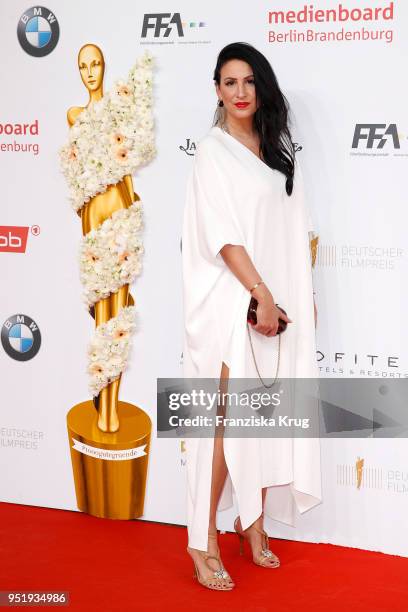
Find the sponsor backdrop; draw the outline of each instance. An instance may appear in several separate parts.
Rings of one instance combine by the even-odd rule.
[[[229,42],[241,40],[255,44],[269,59],[292,107],[294,136],[305,175],[308,200],[320,239],[313,279],[319,316],[317,332],[319,367],[323,377],[356,377],[376,379],[381,386],[408,374],[407,290],[406,173],[408,157],[408,86],[406,77],[408,5],[402,1],[352,0],[305,3],[300,0],[246,3],[193,3],[184,0],[155,2],[122,0],[112,3],[49,0],[47,6],[30,6],[20,0],[1,3],[0,25],[3,59],[0,70],[3,95],[0,116],[0,145],[2,201],[0,221],[1,299],[0,304],[1,342],[0,472],[2,501],[77,510],[65,419],[70,406],[87,399],[86,350],[94,325],[82,303],[77,256],[81,232],[80,222],[68,203],[66,184],[59,170],[58,150],[67,138],[66,109],[88,103],[76,64],[78,50],[87,41],[100,45],[106,60],[105,88],[124,76],[147,47],[155,57],[155,110],[158,154],[154,161],[134,176],[135,189],[144,203],[145,217],[143,272],[132,289],[138,311],[138,321],[129,368],[122,381],[121,398],[136,403],[156,420],[156,377],[180,377],[182,360],[182,325],[180,233],[186,180],[198,141],[210,128],[216,104],[212,75],[218,51]],[[266,524],[273,537],[339,544],[408,556],[408,535],[404,528],[408,507],[408,449],[405,439],[336,439],[322,439],[323,504],[299,518],[296,529],[274,521]],[[152,439],[144,519],[185,524],[185,453],[180,439]],[[219,527],[229,530],[236,508],[219,513]]]

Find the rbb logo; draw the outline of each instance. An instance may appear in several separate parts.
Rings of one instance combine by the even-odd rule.
[[[29,227],[7,226],[0,226],[0,252],[7,252],[24,253],[26,249],[28,232]]]
[[[161,36],[162,29],[164,32],[163,37],[168,37],[174,26],[176,25],[178,36],[184,36],[180,13],[154,13],[152,14],[145,14],[143,24],[141,36],[143,38],[147,37],[148,30],[154,29],[154,37],[156,38]]]
[[[361,140],[366,141],[366,148],[371,149],[373,148],[375,142],[377,142],[376,149],[382,149],[387,141],[391,138],[395,149],[400,149],[400,144],[396,124],[371,124],[356,124],[352,145],[354,149],[358,148]]]

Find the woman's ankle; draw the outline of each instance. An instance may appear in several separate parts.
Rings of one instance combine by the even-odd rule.
[[[212,521],[210,521],[208,529],[208,534],[211,535],[215,535],[215,537],[218,533],[217,526],[216,528],[216,523]]]

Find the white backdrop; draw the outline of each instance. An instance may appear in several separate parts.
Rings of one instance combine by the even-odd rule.
[[[1,389],[0,426],[1,501],[77,510],[66,429],[66,414],[73,404],[87,399],[86,350],[94,325],[82,304],[77,259],[81,231],[79,219],[70,208],[56,153],[67,137],[66,109],[88,102],[76,65],[77,51],[87,41],[100,45],[106,59],[105,89],[117,78],[124,76],[146,47],[156,57],[155,106],[158,156],[134,178],[135,189],[144,202],[145,220],[143,273],[133,287],[141,325],[135,336],[130,366],[122,381],[121,398],[141,406],[156,420],[156,378],[181,376],[182,324],[180,238],[186,178],[192,162],[195,144],[210,128],[216,101],[212,77],[218,51],[233,40],[251,42],[268,57],[293,110],[295,141],[303,148],[299,153],[305,176],[308,200],[321,239],[314,277],[319,318],[317,331],[318,357],[322,376],[388,378],[408,376],[407,288],[406,173],[408,151],[407,82],[406,78],[408,5],[401,0],[392,2],[344,0],[340,22],[339,4],[331,0],[314,4],[314,10],[333,9],[331,13],[314,14],[315,21],[304,22],[296,12],[311,6],[299,0],[242,4],[227,0],[221,3],[159,2],[120,0],[114,3],[53,1],[46,6],[57,16],[61,36],[55,50],[45,57],[32,57],[21,48],[16,35],[18,19],[32,5],[16,0],[1,4],[0,19],[2,103],[0,113],[0,159],[2,194],[0,225],[29,227],[26,253],[0,252],[1,280],[0,325],[13,314],[24,313],[36,321],[42,333],[42,348],[32,360],[22,362],[11,359],[0,346]],[[405,525],[408,508],[408,450],[406,440],[334,439],[322,441],[323,503],[299,519],[296,529],[271,521],[267,526],[272,536],[308,541],[327,542],[408,556],[408,537]],[[185,524],[185,477],[183,449],[179,441],[152,439],[144,519]],[[179,12],[182,32],[173,25],[167,38],[164,29],[141,34],[145,12],[164,14],[162,24]],[[345,19],[344,10],[367,7],[388,9],[376,19]],[[7,134],[5,125],[38,122],[38,135]],[[364,137],[352,148],[356,124],[381,125],[362,128],[359,134],[376,136],[371,149]],[[235,509],[219,513],[219,527],[231,530]],[[359,457],[364,459],[363,483],[357,488],[354,468]],[[38,151],[17,151],[16,144],[38,144]],[[271,7],[286,14],[269,19]]]

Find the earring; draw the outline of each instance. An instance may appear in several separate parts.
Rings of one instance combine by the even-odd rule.
[[[224,103],[222,99],[219,99],[218,104],[218,106],[222,106],[220,107],[224,106]]]

